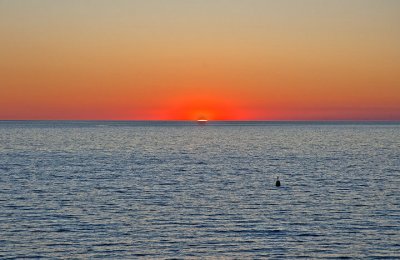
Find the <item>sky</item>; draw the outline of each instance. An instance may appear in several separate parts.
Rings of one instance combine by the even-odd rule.
[[[0,0],[0,120],[195,120],[202,117],[212,120],[400,120],[400,0],[337,0],[333,1],[315,0],[140,0],[68,0]]]

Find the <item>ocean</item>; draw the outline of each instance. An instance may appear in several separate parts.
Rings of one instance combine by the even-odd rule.
[[[0,259],[42,258],[97,258],[120,259],[153,258],[232,258],[241,259],[268,258],[272,259],[305,258],[400,258],[400,122],[210,122],[203,126],[191,122],[132,121],[0,121]],[[278,175],[282,185],[278,188],[274,185]]]

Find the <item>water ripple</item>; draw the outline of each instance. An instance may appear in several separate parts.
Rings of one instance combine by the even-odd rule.
[[[400,129],[398,124],[328,124],[250,123],[243,125],[225,123],[200,127],[186,124],[118,122],[38,122],[0,123],[0,258],[9,259],[32,258],[110,258],[114,259],[157,258],[276,258],[400,258],[400,161],[397,156],[400,149]],[[279,189],[274,186],[275,176],[280,176],[283,184]]]

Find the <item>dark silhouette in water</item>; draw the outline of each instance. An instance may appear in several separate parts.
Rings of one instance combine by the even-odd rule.
[[[280,187],[281,185],[279,178],[278,176],[276,182],[276,187]]]

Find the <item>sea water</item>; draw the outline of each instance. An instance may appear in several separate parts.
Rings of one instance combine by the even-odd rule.
[[[148,258],[289,258],[293,257],[324,258],[348,257],[353,258],[400,258],[400,123],[346,122],[327,123],[317,122],[211,122],[203,126],[190,122],[13,121],[0,121],[0,258],[111,258],[115,259]],[[282,186],[277,189],[274,182],[279,175]]]

